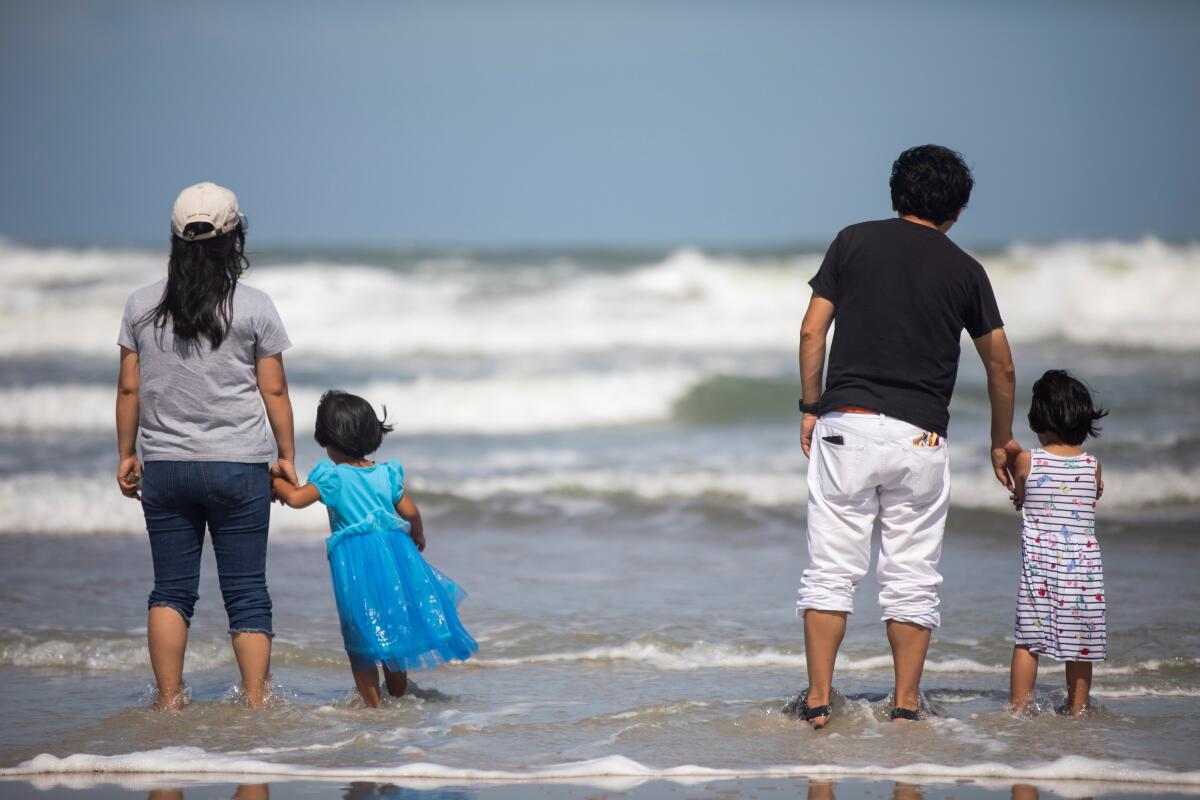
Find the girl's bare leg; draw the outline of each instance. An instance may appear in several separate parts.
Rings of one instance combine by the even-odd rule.
[[[1077,716],[1087,710],[1093,673],[1093,662],[1067,661],[1066,666],[1067,692],[1067,702],[1070,714]]]
[[[262,708],[269,696],[271,638],[267,633],[247,631],[231,634],[232,644],[241,675],[244,692],[248,705],[253,708]]]
[[[369,671],[353,671],[356,688],[366,706],[372,708],[378,708],[380,704],[380,690],[378,670],[373,666]]]
[[[408,683],[406,671],[400,671],[392,672],[385,666],[383,668],[384,678],[389,695],[396,697],[400,697],[406,692]]]
[[[156,706],[161,709],[172,709],[181,707],[185,702],[183,691],[183,668],[188,636],[188,627],[183,617],[176,609],[166,606],[153,606],[148,611],[148,646],[151,663],[157,685],[158,695]]]
[[[1038,668],[1038,656],[1027,648],[1018,646],[1014,648],[1010,673],[1010,687],[1009,710],[1016,713],[1023,713],[1033,700]]]

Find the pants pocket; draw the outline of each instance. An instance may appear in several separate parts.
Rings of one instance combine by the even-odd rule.
[[[852,443],[840,444],[824,441],[821,437],[829,434],[828,429],[818,428],[815,434],[816,471],[818,483],[822,496],[828,500],[846,500],[866,489],[867,481],[865,474],[864,451],[863,445]]]
[[[259,494],[256,479],[261,477],[260,473],[265,473],[266,465],[220,462],[209,462],[204,465],[207,500],[214,505],[230,508],[243,505],[253,500]]]
[[[947,460],[947,447],[943,444],[935,447],[923,447],[909,446],[906,451],[909,464],[908,486],[913,495],[914,503],[921,504],[931,502],[941,495],[945,482],[945,472]]]
[[[145,463],[143,467],[142,486],[142,507],[159,508],[172,505],[174,493],[173,481],[174,477],[173,470],[173,462],[151,461]]]

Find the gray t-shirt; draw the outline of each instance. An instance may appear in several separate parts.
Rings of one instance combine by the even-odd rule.
[[[219,461],[253,463],[273,461],[275,450],[257,384],[256,359],[275,355],[292,346],[271,299],[265,293],[239,283],[234,290],[231,329],[216,351],[203,336],[189,347],[175,341],[170,320],[164,328],[156,328],[152,318],[146,319],[161,299],[166,286],[166,279],[133,292],[125,307],[118,344],[139,354],[140,447],[144,461]]]

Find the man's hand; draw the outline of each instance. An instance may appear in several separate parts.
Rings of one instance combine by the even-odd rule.
[[[300,488],[295,468],[290,459],[279,458],[271,468],[270,473],[273,478],[277,477],[282,478],[296,488]]]
[[[1025,497],[1024,487],[1021,481],[1016,481],[1014,488],[1010,494],[1010,500],[1013,504],[1014,508],[1018,511],[1022,509]]]
[[[142,468],[136,455],[122,457],[117,472],[117,479],[119,488],[123,495],[131,499],[140,500],[140,482],[142,474]]]
[[[809,458],[813,432],[818,419],[817,415],[805,413],[803,416],[801,430],[801,442],[802,450],[805,456]]]
[[[1015,439],[1011,439],[1006,443],[1000,446],[994,446],[991,451],[991,459],[993,468],[998,481],[1012,493],[1015,489],[1015,484],[1013,476],[1016,460],[1022,449]]]

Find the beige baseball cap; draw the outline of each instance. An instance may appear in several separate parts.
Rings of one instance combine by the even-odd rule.
[[[228,233],[242,224],[243,218],[239,210],[237,197],[231,190],[210,182],[202,182],[185,188],[176,199],[173,207],[171,225],[173,234],[188,241],[204,240]],[[193,235],[185,234],[186,225],[198,222],[205,222],[214,226],[212,231]]]

